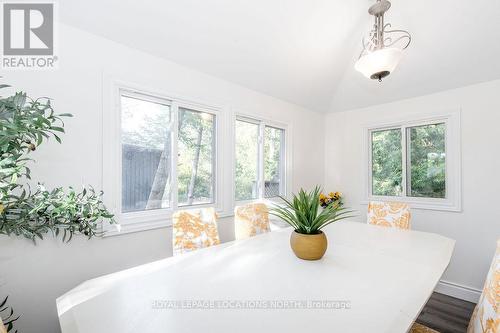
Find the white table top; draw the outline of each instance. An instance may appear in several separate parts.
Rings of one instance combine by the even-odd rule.
[[[330,246],[321,261],[304,261],[296,258],[289,246],[290,228],[267,233],[244,241],[232,242],[144,265],[87,281],[56,300],[62,333],[161,332],[177,333],[208,332],[330,332],[353,332],[402,333],[408,330],[429,297],[449,263],[454,247],[453,240],[434,234],[412,231],[405,231],[345,221],[330,225],[325,229]],[[299,309],[297,303],[289,303],[296,308],[284,308],[282,301],[348,301],[328,304],[347,305],[348,309]],[[273,309],[262,309],[273,305],[280,307]],[[192,305],[198,309],[179,308]],[[211,304],[207,301],[225,301]],[[210,309],[201,306],[218,307]],[[189,303],[201,301],[206,303]]]

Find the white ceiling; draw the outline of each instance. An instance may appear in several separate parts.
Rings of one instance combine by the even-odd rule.
[[[411,1],[393,0],[393,5],[385,19],[395,27],[411,31],[413,40],[399,68],[382,83],[368,80],[355,71],[353,67],[359,53],[361,36],[371,28],[372,21],[366,10],[375,0],[135,0],[65,0],[59,2],[60,20],[65,23],[198,70],[317,111],[340,111],[412,97],[484,81],[500,78],[500,0],[415,0]]]

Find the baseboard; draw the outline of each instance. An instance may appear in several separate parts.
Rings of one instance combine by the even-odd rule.
[[[475,303],[477,303],[479,299],[481,294],[481,290],[474,288],[457,284],[449,281],[441,280],[438,284],[435,289],[436,292],[464,300]]]

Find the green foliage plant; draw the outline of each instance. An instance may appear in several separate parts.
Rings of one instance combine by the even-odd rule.
[[[352,211],[338,205],[330,205],[324,208],[320,208],[320,198],[321,188],[317,185],[312,191],[308,192],[302,189],[299,191],[298,195],[293,194],[292,201],[280,196],[284,203],[284,206],[275,204],[270,211],[270,214],[280,218],[293,227],[296,232],[302,234],[319,234],[323,228],[332,223],[348,218],[353,217]]]
[[[105,220],[114,224],[113,215],[106,208],[101,200],[102,192],[96,192],[92,187],[84,188],[80,193],[72,188],[65,190],[59,187],[49,191],[40,183],[33,191],[27,183],[31,178],[28,163],[33,160],[28,156],[45,141],[52,137],[61,144],[60,135],[64,133],[64,123],[61,117],[72,117],[69,113],[56,115],[48,98],[32,99],[23,92],[17,92],[12,96],[4,98],[0,96],[0,234],[22,236],[32,240],[43,239],[43,234],[51,232],[56,236],[62,235],[62,239],[67,242],[71,240],[74,234],[83,234],[90,238],[101,234],[100,223]],[[0,84],[1,89],[9,86]]]
[[[19,332],[14,328],[14,323],[20,318],[14,314],[14,310],[7,304],[8,298],[9,297],[5,297],[0,303],[0,332],[2,332],[1,328],[2,324],[7,332],[15,333]]]

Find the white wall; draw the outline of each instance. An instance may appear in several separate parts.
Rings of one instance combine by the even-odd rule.
[[[25,91],[32,97],[50,96],[57,113],[73,112],[74,118],[66,120],[66,132],[62,145],[52,142],[44,145],[34,155],[38,162],[33,167],[33,178],[45,182],[47,187],[92,184],[99,189],[102,185],[102,140],[102,112],[110,112],[103,108],[103,76],[110,74],[133,83],[203,102],[281,122],[290,123],[293,129],[292,191],[302,187],[311,187],[323,181],[324,171],[322,115],[282,101],[123,46],[70,27],[62,25],[59,32],[60,58],[59,69],[54,71],[3,72],[3,81]],[[168,228],[87,241],[81,238],[74,239],[70,244],[64,244],[49,237],[35,246],[26,240],[0,236],[0,295],[9,294],[12,306],[22,316],[18,323],[19,332],[53,333],[59,331],[55,305],[55,298],[87,279],[166,257],[171,255],[171,234]],[[231,218],[220,222],[221,237],[223,241],[231,240],[233,233]]]
[[[52,142],[42,147],[34,154],[38,162],[33,167],[33,178],[44,181],[48,187],[87,184],[102,186],[102,130],[101,118],[103,110],[103,75],[118,74],[120,78],[160,90],[282,122],[290,122],[293,128],[293,190],[322,183],[327,190],[338,190],[344,193],[348,205],[360,210],[359,221],[364,221],[365,206],[361,205],[363,189],[362,178],[362,142],[361,127],[378,119],[389,119],[395,115],[424,113],[462,107],[463,212],[455,213],[418,210],[414,212],[413,225],[415,229],[439,233],[457,240],[455,253],[444,280],[476,289],[481,288],[500,230],[500,214],[498,209],[500,178],[498,171],[500,166],[497,128],[500,121],[500,80],[441,93],[353,111],[322,115],[126,47],[66,26],[61,26],[59,40],[61,49],[59,69],[55,71],[3,72],[3,81],[28,92],[30,96],[51,96],[57,113],[71,112],[76,116],[68,120],[62,146]],[[17,313],[22,314],[18,327],[20,332],[50,333],[59,331],[55,305],[55,298],[87,279],[166,257],[171,255],[170,229],[166,228],[89,241],[78,237],[67,245],[49,237],[35,246],[25,240],[0,236],[0,295],[9,294]],[[225,241],[232,239],[232,219],[224,219],[220,225],[221,239]]]
[[[464,289],[441,285],[440,290],[457,296],[474,298],[478,295],[467,288],[480,292],[496,246],[496,240],[500,235],[500,212],[499,208],[500,168],[499,128],[500,122],[500,81],[492,81],[487,83],[475,85],[397,102],[344,112],[328,114],[325,124],[326,133],[325,162],[326,168],[325,185],[327,189],[344,192],[347,205],[360,211],[357,220],[365,222],[367,206],[362,204],[364,192],[363,175],[363,127],[379,122],[383,123],[402,116],[424,114],[461,108],[462,133],[461,138],[462,162],[462,183],[463,211],[459,213],[424,210],[413,210],[412,229],[437,233],[456,240],[456,247],[449,267],[442,280],[466,287]]]

